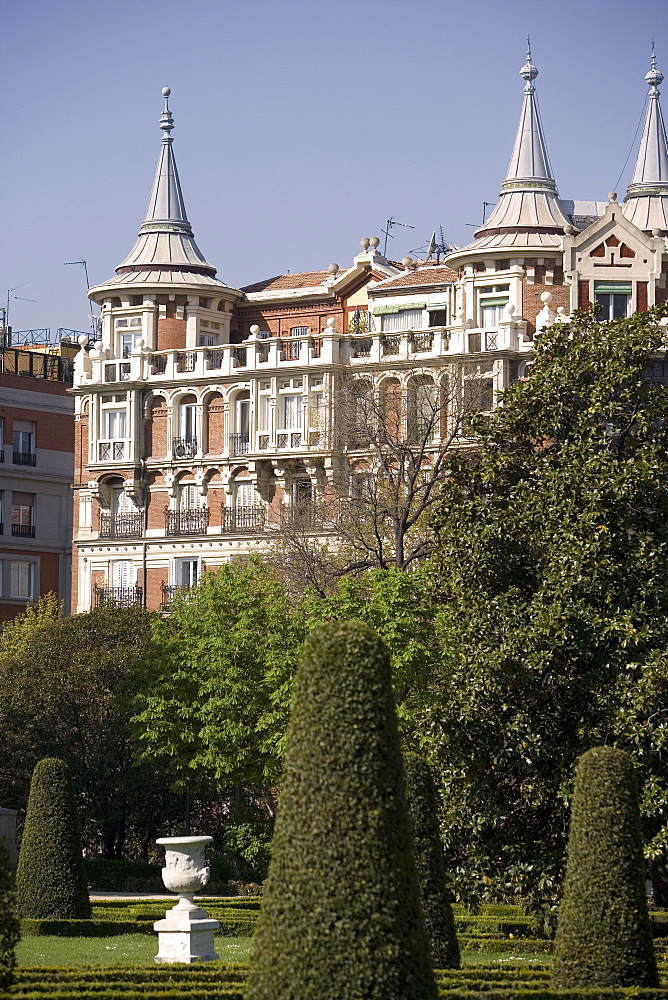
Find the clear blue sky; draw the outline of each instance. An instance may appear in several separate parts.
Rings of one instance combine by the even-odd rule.
[[[531,35],[540,107],[558,187],[563,198],[605,199],[621,173],[643,108],[651,42],[655,38],[659,66],[668,77],[668,0],[503,0],[142,0],[5,0],[0,17],[1,110],[3,125],[0,292],[22,284],[13,294],[38,301],[11,300],[13,328],[89,328],[82,270],[63,263],[85,257],[93,284],[107,279],[131,247],[144,214],[160,145],[161,87],[172,87],[175,151],[188,212],[200,247],[226,283],[238,286],[282,272],[348,265],[363,236],[379,234],[389,215],[416,228],[396,231],[390,252],[396,259],[424,242],[440,224],[451,242],[467,243],[481,217],[483,201],[494,201],[506,170],[520,106],[526,34]],[[622,198],[633,156],[618,187]]]

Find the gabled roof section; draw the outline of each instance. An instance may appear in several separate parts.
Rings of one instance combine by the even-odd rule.
[[[366,284],[381,281],[388,277],[394,277],[401,266],[389,261],[377,251],[375,246],[354,257],[352,267],[341,269],[334,263],[326,270],[282,274],[245,286],[241,289],[246,295],[249,301],[257,302],[286,302],[290,300],[319,298],[330,299],[342,298]]]
[[[374,286],[372,294],[398,291],[403,289],[436,286],[452,283],[458,280],[458,274],[450,268],[444,265],[428,265],[405,271],[396,277],[388,278]]]
[[[280,291],[298,288],[313,288],[323,283],[332,276],[328,270],[289,273],[279,275],[242,287],[241,291],[247,292]]]
[[[645,78],[650,88],[644,126],[632,181],[628,188],[623,209],[625,216],[639,228],[648,233],[656,231],[668,236],[668,142],[659,97],[659,85],[663,82],[664,76],[657,68],[655,54],[652,50],[651,67]]]
[[[205,258],[196,244],[191,226],[188,220],[172,147],[174,122],[168,103],[170,88],[163,88],[165,107],[159,124],[163,132],[162,145],[147,211],[136,242],[129,255],[116,269],[117,275],[136,274],[149,270],[155,274],[162,270],[215,278],[216,270]]]
[[[571,224],[561,204],[551,169],[536,99],[534,82],[539,72],[531,60],[530,48],[527,53],[527,62],[519,72],[525,82],[521,112],[507,174],[502,186],[498,203],[482,227],[476,232],[474,242],[451,256],[448,260],[455,260],[463,253],[499,248],[531,248],[535,244],[537,248],[558,247],[565,227]]]

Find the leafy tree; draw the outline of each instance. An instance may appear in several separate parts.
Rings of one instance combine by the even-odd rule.
[[[20,937],[20,925],[15,909],[15,895],[9,865],[9,855],[2,841],[0,841],[0,988],[5,989],[12,984],[14,977],[13,972],[16,963],[15,952],[15,947]]]
[[[502,405],[486,423],[478,419],[479,449],[453,455],[434,521],[439,543],[431,569],[431,598],[440,606],[435,624],[442,655],[434,680],[435,697],[426,704],[422,721],[442,786],[450,790],[444,833],[452,864],[459,873],[460,893],[470,893],[473,882],[487,895],[536,892],[551,896],[562,872],[567,825],[566,802],[575,759],[590,746],[608,742],[626,748],[642,769],[648,790],[643,799],[645,834],[664,858],[668,836],[664,818],[668,800],[663,719],[668,708],[668,482],[668,389],[665,384],[662,317],[665,308],[602,324],[591,314],[576,313],[571,323],[555,325],[537,338],[530,378],[506,390]]]
[[[316,996],[322,1000],[387,1000],[430,1000],[437,995],[420,904],[391,681],[388,651],[371,629],[358,623],[331,623],[314,631],[305,642],[294,692],[273,851],[263,905],[253,945],[247,991],[248,1000],[309,1000]]]
[[[658,987],[659,983],[646,898],[637,773],[628,755],[612,746],[592,748],[579,759],[576,774],[568,848],[568,859],[563,897],[560,905],[552,977],[557,987]]]
[[[422,717],[437,659],[437,645],[433,628],[434,609],[425,590],[429,576],[422,567],[409,573],[392,567],[388,570],[372,570],[360,576],[341,578],[332,594],[322,600],[311,595],[304,602],[302,608],[310,627],[332,620],[364,622],[376,631],[388,648],[391,655],[393,685],[402,735],[419,746],[422,737],[417,724],[417,717]]]
[[[170,776],[153,765],[134,766],[134,748],[129,735],[132,689],[129,679],[136,663],[149,647],[151,615],[138,607],[101,606],[90,613],[63,619],[55,595],[49,595],[5,626],[0,643],[0,791],[6,804],[24,808],[32,771],[40,759],[55,755],[68,763],[77,790],[86,840],[92,847],[102,843],[107,858],[121,857],[128,835],[144,851],[162,823],[177,816],[180,804],[170,790]]]
[[[68,768],[64,761],[56,759],[43,759],[36,767],[32,779],[25,824],[22,837],[16,876],[17,902],[21,916],[35,918],[88,919],[92,916],[84,870],[80,826],[76,800]]]
[[[224,565],[215,572],[206,574],[198,586],[172,602],[170,618],[153,621],[152,647],[137,677],[135,735],[144,760],[156,760],[168,767],[179,785],[207,780],[228,788],[236,784],[270,787],[278,777],[288,711],[291,681],[296,665],[297,651],[306,632],[305,622],[279,585],[255,558],[242,565]]]
[[[422,904],[434,965],[438,968],[460,968],[460,952],[456,934],[454,917],[449,894],[445,857],[439,827],[438,795],[431,771],[426,761],[413,753],[408,753],[404,757],[408,806],[413,833],[416,865]]]

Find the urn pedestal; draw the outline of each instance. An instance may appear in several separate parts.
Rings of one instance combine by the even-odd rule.
[[[159,950],[154,960],[158,963],[190,963],[216,960],[218,956],[214,947],[214,932],[220,926],[217,920],[208,918],[206,912],[193,901],[193,894],[209,882],[210,869],[204,863],[205,846],[214,839],[209,836],[194,837],[174,837],[157,839],[157,844],[166,846],[166,865],[162,872],[163,882],[168,890],[178,893],[181,898],[176,906],[167,911],[165,919],[154,922],[154,930],[158,932]]]

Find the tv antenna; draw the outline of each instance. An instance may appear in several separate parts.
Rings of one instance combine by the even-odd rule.
[[[23,287],[29,283],[29,281],[25,281],[18,286],[15,286],[7,290],[7,295],[6,306],[2,311],[4,314],[4,326],[7,332],[9,327],[10,302],[12,299],[34,302],[38,301],[18,296],[13,296],[12,293],[22,287]]]
[[[94,339],[97,339],[97,335],[100,331],[101,327],[101,320],[95,313],[92,306],[89,315],[93,335]],[[70,262],[64,262],[64,266],[77,265],[82,266],[84,272],[87,290],[87,293],[90,289],[90,286],[86,260],[82,258],[78,260]]]
[[[495,202],[491,202],[483,201],[482,206],[483,204],[482,221],[482,225],[484,225],[486,216],[486,212],[487,208],[497,203]],[[470,227],[478,228],[478,224],[469,223],[465,224]]]
[[[402,223],[396,220],[392,216],[387,220],[386,229],[381,229],[385,236],[383,256],[386,256],[388,238],[395,238],[390,231],[393,227],[398,226],[409,228],[415,228],[414,226]]]
[[[426,254],[422,263],[427,263],[435,253],[437,265],[440,262],[441,256],[446,256],[459,248],[455,245],[450,243],[446,240],[443,227],[439,225],[438,236],[436,230],[432,233],[431,237],[427,244],[409,251],[411,255]]]

